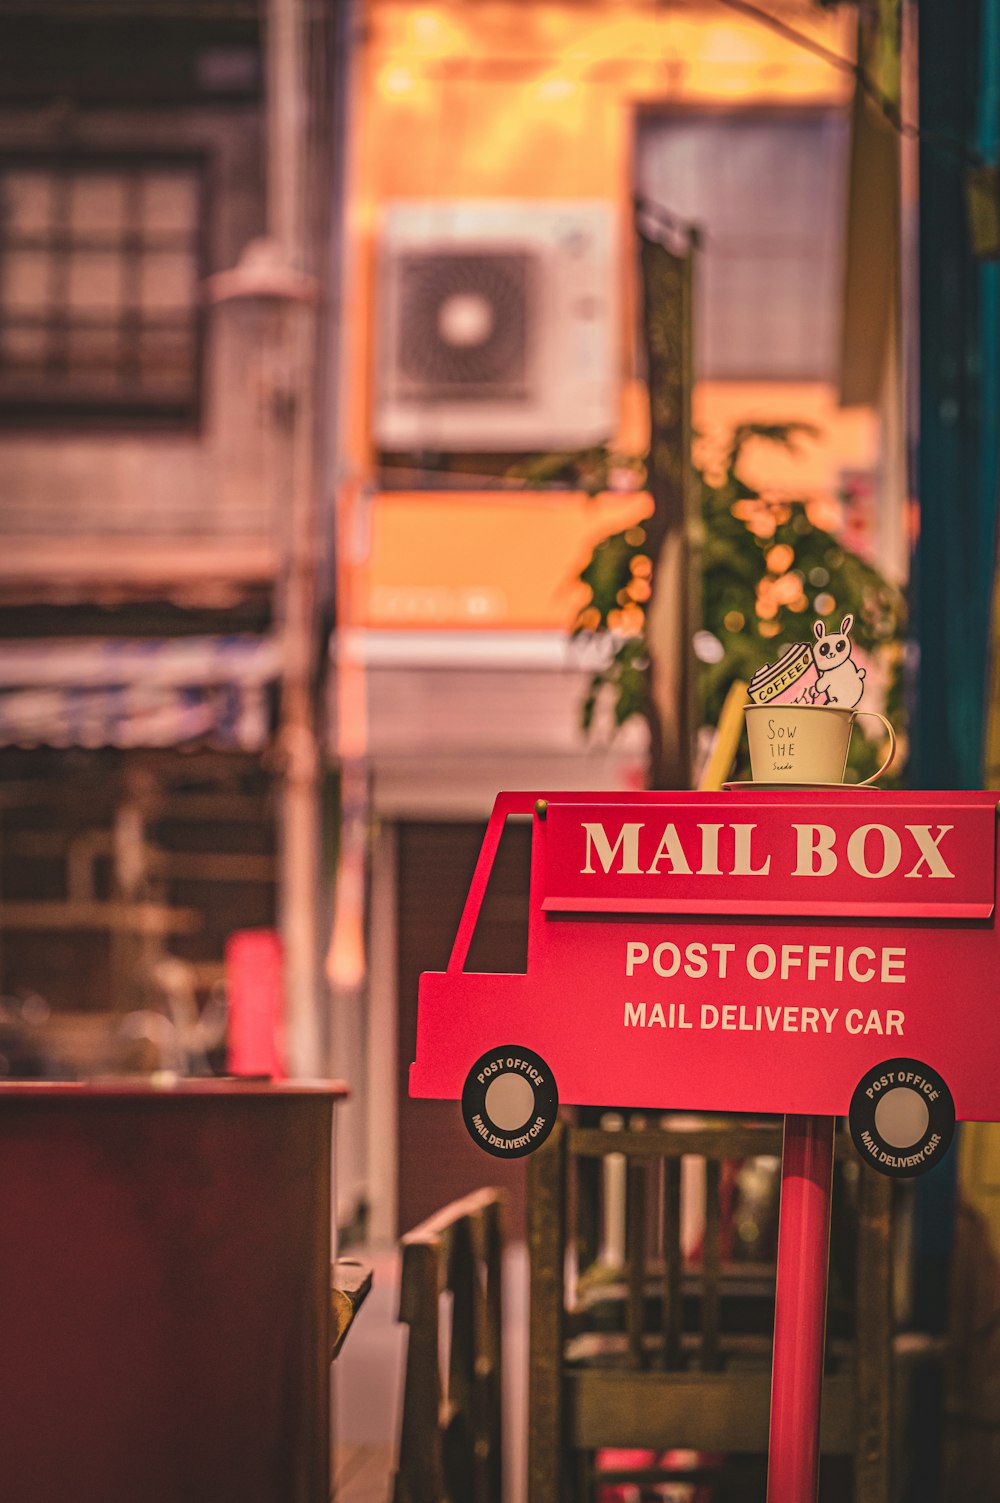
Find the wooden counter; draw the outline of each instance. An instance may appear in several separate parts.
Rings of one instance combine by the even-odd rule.
[[[208,1080],[171,1083],[0,1083],[0,1497],[25,1503],[318,1503],[329,1496],[330,1216],[332,1108],[347,1092],[339,1083],[285,1084]]]

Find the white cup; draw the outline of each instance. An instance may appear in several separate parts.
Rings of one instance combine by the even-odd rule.
[[[888,734],[888,752],[877,772],[857,786],[874,782],[892,763],[896,748],[896,738],[890,722],[880,713],[832,705],[816,706],[767,704],[747,706],[745,710],[752,776],[757,783],[822,784],[843,784],[853,724],[856,716],[867,715],[880,721]]]

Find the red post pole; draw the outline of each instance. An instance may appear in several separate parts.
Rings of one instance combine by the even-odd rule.
[[[830,1210],[835,1118],[826,1116],[789,1115],[785,1116],[778,1240],[776,1301],[771,1398],[767,1503],[815,1503],[818,1486],[820,1401],[822,1382],[828,1274]]]

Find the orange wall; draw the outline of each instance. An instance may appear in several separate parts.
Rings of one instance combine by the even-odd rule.
[[[642,518],[652,506],[645,493],[589,498],[580,493],[550,492],[494,493],[383,493],[371,499],[370,552],[355,570],[352,585],[353,624],[382,628],[535,629],[568,631],[589,592],[576,578],[598,540]]]
[[[846,104],[851,78],[757,24],[717,5],[652,6],[648,0],[530,0],[456,0],[422,4],[409,0],[368,0],[364,36],[356,58],[349,178],[345,365],[341,382],[347,471],[341,520],[356,542],[359,532],[353,505],[370,473],[374,245],[381,203],[395,198],[528,197],[599,197],[620,206],[623,243],[627,243],[632,185],[631,153],[636,112],[647,107]],[[483,624],[565,626],[574,613],[572,577],[600,529],[599,511],[575,498],[465,499],[466,517],[456,497],[381,497],[369,503],[362,529],[372,549],[342,599],[355,601],[355,620],[377,624],[432,624],[434,598],[442,609],[439,624],[457,624],[452,607],[463,591],[492,580],[481,599],[509,607],[480,613]],[[869,414],[838,414],[833,388],[704,385],[696,395],[696,424],[710,432],[753,415],[823,421],[825,438],[808,451],[790,485],[833,489],[838,466],[867,467],[877,444]],[[646,424],[643,396],[624,364],[635,317],[631,257],[622,257],[624,287],[621,443],[644,448]],[[850,18],[794,0],[780,7],[791,23],[844,55],[850,53]],[[512,509],[521,508],[549,581],[502,573],[520,558]]]
[[[346,432],[353,464],[363,472],[369,457],[373,248],[380,204],[393,198],[530,197],[550,198],[603,197],[620,206],[625,234],[632,190],[631,152],[636,111],[647,107],[847,104],[851,78],[758,24],[718,6],[651,6],[647,0],[608,0],[582,5],[575,0],[455,0],[422,4],[409,0],[368,0],[353,89],[348,218],[348,336],[345,378]],[[800,2],[782,7],[795,26],[843,54],[850,53],[850,18]]]

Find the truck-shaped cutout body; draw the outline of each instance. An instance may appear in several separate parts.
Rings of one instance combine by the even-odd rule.
[[[497,1072],[555,1088],[562,1103],[648,1109],[841,1115],[875,1114],[890,1091],[915,1090],[931,1138],[945,1103],[959,1119],[1000,1120],[1000,936],[996,925],[997,794],[986,792],[887,792],[838,786],[825,790],[616,793],[501,793],[495,802],[446,972],[427,972],[420,979],[416,1057],[410,1072],[411,1096],[465,1100],[467,1126],[493,1152],[531,1150],[531,1100],[522,1132],[494,1137],[480,1107]],[[464,969],[498,844],[509,815],[533,818],[526,973],[485,975]],[[876,1141],[887,1162],[914,1157],[891,1130]]]

